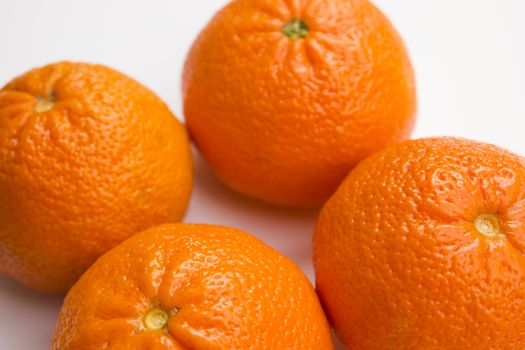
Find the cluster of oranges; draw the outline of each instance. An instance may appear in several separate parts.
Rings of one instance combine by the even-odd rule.
[[[30,71],[0,89],[0,271],[32,289],[49,292],[67,292],[51,347],[55,350],[144,349],[174,349],[333,350],[330,325],[349,349],[523,349],[525,345],[525,159],[496,147],[464,139],[436,138],[407,141],[415,123],[416,93],[413,70],[403,42],[389,21],[367,0],[276,1],[234,0],[216,15],[195,42],[187,58],[183,79],[184,111],[189,134],[218,177],[235,191],[279,206],[322,207],[313,241],[316,289],[290,260],[250,235],[232,228],[180,223],[190,200],[193,176],[189,138],[185,128],[155,94],[131,78],[101,65],[62,62]]]

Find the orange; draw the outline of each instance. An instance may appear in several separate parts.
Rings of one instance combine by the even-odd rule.
[[[491,145],[455,138],[432,138],[402,143],[388,148],[361,163],[348,177],[322,210],[314,239],[314,258],[318,291],[329,317],[340,336],[350,349],[468,349],[525,349],[525,159]]]
[[[156,227],[134,236],[101,257],[86,273],[70,291],[60,312],[52,349],[63,350],[134,349],[251,350],[328,350],[333,349],[329,327],[314,290],[304,274],[289,260],[257,239],[237,229],[207,225],[170,224]]]
[[[392,143],[408,138],[415,122],[416,94],[413,69],[403,42],[389,20],[367,0],[315,0],[293,1],[259,0],[234,0],[214,17],[195,42],[186,61],[183,79],[183,95],[185,115],[190,134],[218,177],[226,184],[237,191],[264,201],[288,206],[319,207],[331,195],[353,167],[369,155]]]
[[[59,292],[67,290],[100,255],[131,235],[156,224],[179,221],[183,216],[189,200],[192,184],[192,163],[187,134],[184,127],[177,121],[167,107],[155,94],[127,76],[103,66],[63,62],[33,70],[7,84],[0,92],[0,271],[28,286],[42,291]]]

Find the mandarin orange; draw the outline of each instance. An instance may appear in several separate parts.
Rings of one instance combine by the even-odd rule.
[[[432,138],[407,142],[392,146],[362,162],[348,177],[322,210],[314,238],[314,259],[318,291],[329,317],[343,341],[352,349],[462,349],[525,349],[525,160],[521,157],[491,145],[456,138]]]
[[[0,271],[28,286],[42,291],[59,292],[67,290],[100,255],[131,235],[149,227],[162,223],[179,221],[185,213],[192,187],[192,163],[188,139],[185,129],[156,95],[134,80],[118,72],[100,65],[63,62],[33,70],[14,80],[0,90]]]
[[[191,136],[217,175],[223,182],[239,192],[265,201],[287,206],[308,207],[320,206],[330,196],[352,168],[369,155],[392,143],[407,138],[413,129],[416,109],[416,92],[412,65],[402,40],[388,19],[367,0],[308,0],[302,1],[236,0],[231,2],[214,17],[195,42],[187,58],[183,78],[183,93],[185,116]]]
[[[257,239],[237,229],[207,225],[170,224],[156,227],[134,236],[101,257],[81,278],[68,294],[60,313],[52,350],[97,350],[101,349],[136,350],[148,349],[239,350],[273,350],[277,349],[300,350],[329,350],[333,348],[330,329],[313,288],[303,273],[289,260]]]

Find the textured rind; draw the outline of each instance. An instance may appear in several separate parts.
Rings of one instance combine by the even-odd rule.
[[[367,0],[318,0],[296,1],[262,0],[237,0],[230,3],[214,17],[195,42],[187,58],[183,79],[183,93],[185,116],[191,136],[215,172],[227,185],[244,194],[277,204],[304,207],[320,206],[330,196],[352,168],[367,156],[391,143],[407,138],[414,127],[416,109],[416,93],[413,70],[403,42],[387,18]],[[303,19],[309,25],[309,36],[302,40],[291,40],[282,33],[282,27],[293,18]]]
[[[201,225],[172,224],[156,227],[134,236],[100,258],[82,277],[68,294],[60,313],[52,350],[147,349],[237,350],[273,350],[277,349],[300,350],[333,350],[329,327],[313,288],[302,272],[289,260],[257,239],[241,231],[224,227]],[[141,329],[141,320],[150,309],[159,306],[167,310],[178,308],[178,312],[170,318],[166,332],[152,332]]]
[[[368,349],[525,349],[525,162],[522,158],[494,146],[461,139],[447,138],[434,138],[407,142],[387,148],[361,163],[348,177],[322,210],[314,237],[314,260],[318,292],[328,315],[340,336],[350,349]],[[473,225],[477,214],[496,214],[505,234],[492,239],[479,233]]]
[[[0,92],[0,271],[30,287],[45,291],[56,292],[67,290],[97,257],[132,234],[161,223],[179,221],[185,213],[192,187],[192,162],[187,133],[162,101],[149,90],[125,75],[100,65],[62,62],[33,70],[9,83]],[[56,100],[54,107],[45,113],[35,113],[34,107],[38,97],[51,96]]]

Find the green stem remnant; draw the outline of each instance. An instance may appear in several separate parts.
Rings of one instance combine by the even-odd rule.
[[[309,28],[306,22],[302,20],[294,18],[283,27],[282,31],[288,38],[292,40],[296,40],[303,39],[307,37],[309,33]]]

